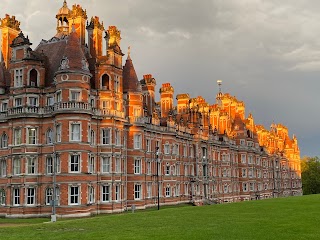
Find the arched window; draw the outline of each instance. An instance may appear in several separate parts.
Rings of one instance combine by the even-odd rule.
[[[39,86],[38,85],[38,74],[37,70],[33,69],[32,69],[29,74],[30,86],[35,87]]]
[[[0,145],[1,143],[1,148],[7,148],[8,146],[8,137],[6,133],[3,133],[1,137],[1,141]]]
[[[52,144],[53,142],[53,133],[52,129],[48,129],[46,133],[46,143],[48,144]]]
[[[6,194],[4,189],[0,189],[0,205],[6,205]]]
[[[109,75],[105,74],[102,76],[101,82],[102,84],[102,89],[106,90],[110,90],[109,82],[110,78],[109,80]]]

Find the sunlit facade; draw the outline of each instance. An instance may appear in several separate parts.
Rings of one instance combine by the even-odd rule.
[[[1,40],[0,92],[0,216],[12,217],[31,216],[46,216],[52,214],[52,206],[55,198],[55,211],[58,216],[79,216],[126,211],[132,207],[141,208],[156,206],[160,197],[159,205],[172,205],[182,203],[191,203],[198,205],[251,200],[298,195],[302,195],[301,182],[300,154],[296,137],[290,138],[286,127],[280,124],[273,124],[269,130],[255,123],[252,114],[245,116],[245,103],[217,89],[216,103],[210,104],[200,96],[192,99],[189,94],[174,95],[174,88],[167,82],[160,87],[160,102],[155,99],[156,81],[151,74],[145,74],[142,80],[138,80],[129,51],[124,65],[122,61],[124,55],[120,47],[121,33],[115,26],[104,27],[97,16],[88,20],[86,11],[78,4],[68,8],[66,0],[56,16],[57,22],[57,34],[49,40],[44,40],[32,51],[30,40],[20,31],[20,22],[10,15],[0,18]]]

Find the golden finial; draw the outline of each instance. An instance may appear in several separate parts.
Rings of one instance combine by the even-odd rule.
[[[128,48],[128,59],[132,59],[130,57],[131,50],[131,47],[129,45]]]

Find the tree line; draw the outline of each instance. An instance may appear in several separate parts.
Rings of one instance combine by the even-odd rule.
[[[312,194],[316,194],[320,193],[320,161],[319,157],[303,157],[301,161],[301,171],[303,194],[305,195]]]

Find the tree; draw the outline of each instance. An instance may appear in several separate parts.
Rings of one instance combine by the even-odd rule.
[[[303,194],[305,195],[312,194],[316,194],[320,193],[320,161],[319,157],[304,157],[301,162],[302,178],[302,182]]]

